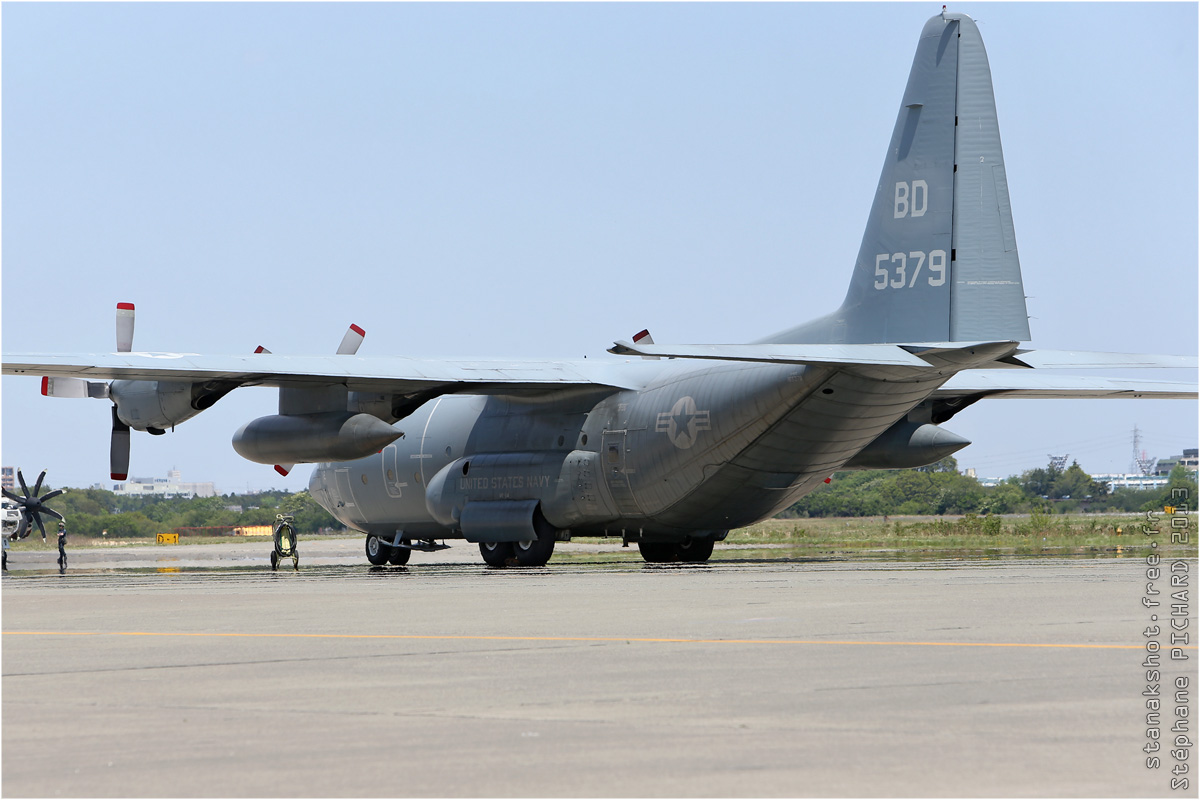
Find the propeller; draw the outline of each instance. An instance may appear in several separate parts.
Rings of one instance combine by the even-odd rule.
[[[355,324],[351,324],[343,338],[336,352],[337,355],[355,355],[363,341],[365,337],[365,330]],[[286,477],[294,467],[294,463],[290,464],[274,464],[275,471],[282,476]],[[271,351],[260,345],[253,351],[257,354],[263,353],[271,354]]]
[[[23,538],[28,535],[29,522],[31,518],[40,531],[43,539],[46,540],[46,530],[41,518],[43,513],[64,522],[64,516],[45,506],[45,502],[64,493],[66,489],[58,489],[38,497],[47,470],[43,469],[36,482],[32,492],[29,488],[19,467],[16,473],[24,495],[23,497],[3,488],[3,495],[16,504],[23,512],[17,531],[10,537],[14,540]]]
[[[89,381],[77,378],[61,378],[42,377],[41,394],[50,397],[111,399],[114,403],[112,410],[112,435],[110,447],[110,472],[112,480],[126,480],[128,476],[130,445],[130,427],[119,419],[115,402],[110,390],[111,383],[99,381]],[[117,352],[131,352],[135,320],[135,306],[131,303],[118,303],[116,309],[116,338]]]
[[[635,344],[653,345],[654,341],[647,328],[634,335],[633,340]],[[641,356],[645,360],[659,360],[660,357],[656,356]]]

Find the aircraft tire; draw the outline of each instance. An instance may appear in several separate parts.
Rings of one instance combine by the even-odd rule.
[[[666,542],[647,542],[639,541],[638,546],[643,559],[648,563],[666,563],[680,561],[678,546],[674,543]]]
[[[392,547],[388,559],[388,563],[398,566],[404,565],[408,563],[412,550],[406,547]]]
[[[390,555],[391,547],[386,544],[375,534],[368,534],[366,538],[365,550],[368,561],[373,565],[380,566],[387,564]]]
[[[715,539],[711,537],[688,537],[677,545],[679,560],[683,562],[694,563],[700,563],[707,562],[710,558],[714,549]]]
[[[554,552],[555,540],[552,534],[543,536],[535,540],[528,540],[514,543],[512,547],[518,565],[524,567],[541,567],[546,565]]]
[[[276,551],[272,550],[270,554],[270,561],[272,570],[277,570],[278,566],[278,554]]]
[[[479,545],[480,552],[486,564],[491,567],[499,568],[503,568],[507,566],[508,560],[514,557],[513,548],[513,544],[506,542],[494,543],[482,542]]]

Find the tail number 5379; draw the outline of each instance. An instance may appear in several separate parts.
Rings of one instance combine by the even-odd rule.
[[[876,255],[874,288],[880,290],[889,288],[898,289],[915,287],[923,272],[928,285],[933,287],[942,286],[946,279],[946,253],[942,250],[935,250],[927,254],[919,250],[907,253],[880,254]]]

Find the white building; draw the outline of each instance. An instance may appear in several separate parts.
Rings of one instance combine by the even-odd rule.
[[[182,482],[180,470],[171,469],[166,478],[133,478],[123,483],[115,484],[112,490],[115,494],[133,496],[158,495],[166,497],[212,497],[216,495],[215,485],[211,482]]]
[[[1091,476],[1094,481],[1106,484],[1110,493],[1117,489],[1124,488],[1137,490],[1156,489],[1165,488],[1168,484],[1168,477],[1164,475],[1120,474],[1096,474]]]

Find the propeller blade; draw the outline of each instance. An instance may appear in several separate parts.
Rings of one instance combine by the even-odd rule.
[[[43,468],[35,484],[32,495],[36,498],[39,494],[43,481],[48,470]]]
[[[66,398],[85,398],[89,396],[88,382],[82,379],[72,378],[59,378],[43,377],[41,384],[41,394],[44,396]]]
[[[365,331],[355,324],[351,324],[349,328],[337,350],[337,355],[355,355],[365,336]]]
[[[294,464],[280,464],[274,465],[275,471],[281,475],[286,477],[294,467],[296,465]]]
[[[654,341],[647,328],[642,330],[642,331],[634,335],[633,340],[634,344],[653,345]],[[659,356],[641,356],[645,360],[659,360]]]
[[[128,471],[130,451],[130,428],[119,419],[115,405],[112,410],[113,425],[110,446],[110,475],[113,480],[126,480],[128,476]]]
[[[66,489],[57,489],[50,492],[40,498],[38,502],[43,503],[66,492]]]
[[[0,492],[2,492],[4,497],[6,497],[16,502],[21,503],[23,500],[23,498],[10,491],[6,488],[0,488]]]
[[[134,303],[118,303],[116,314],[116,334],[117,352],[131,352],[134,332],[135,310]]]
[[[46,531],[40,515],[37,511],[32,511],[30,513],[40,532],[44,541],[46,538]]]
[[[17,531],[12,536],[12,540],[22,539],[27,535],[27,531],[29,524],[29,514],[22,514]]]
[[[49,515],[61,521],[65,521],[65,517],[57,512],[51,509],[47,508],[42,508],[41,512]]]
[[[17,471],[17,476],[25,497],[28,498],[30,494],[28,487],[23,477],[22,471],[19,467]]]
[[[259,345],[254,352],[256,354],[266,353],[267,354],[271,354],[271,351],[267,349],[263,346]]]

